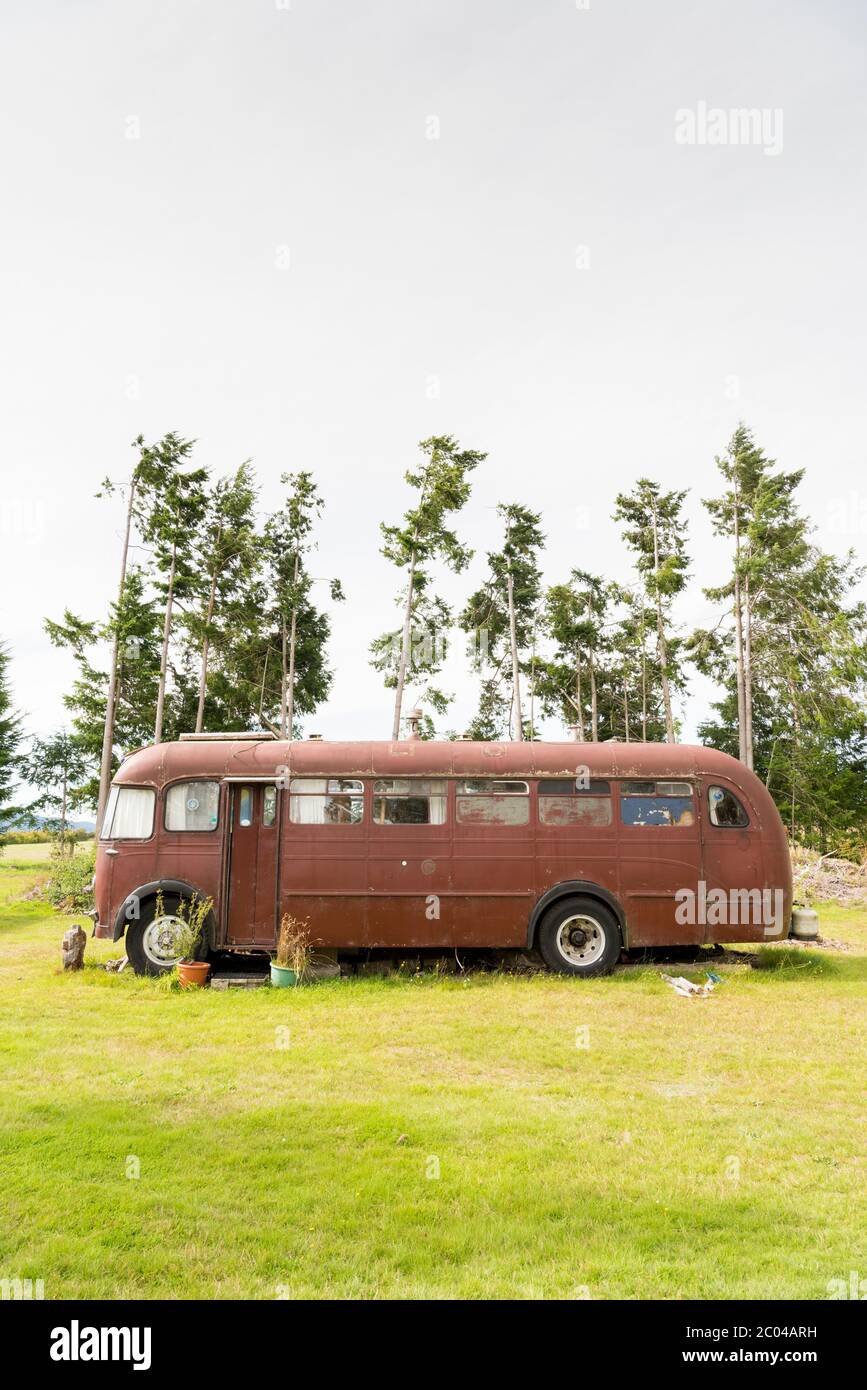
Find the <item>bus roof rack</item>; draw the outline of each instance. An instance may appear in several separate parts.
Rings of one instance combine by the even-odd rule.
[[[214,742],[221,741],[263,741],[276,739],[276,734],[270,731],[255,732],[251,731],[238,731],[236,732],[216,732],[184,733],[179,734],[178,739],[183,742],[204,741]]]

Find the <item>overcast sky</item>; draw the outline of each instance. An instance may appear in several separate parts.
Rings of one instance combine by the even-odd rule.
[[[45,615],[103,616],[117,581],[122,506],[93,499],[100,478],[129,473],[132,438],[175,431],[198,440],[196,458],[219,474],[252,457],[266,509],[279,503],[281,471],[311,468],[328,503],[314,572],[342,578],[348,601],[334,613],[332,700],[306,727],[327,736],[389,737],[392,698],[367,665],[369,639],[395,622],[396,574],[378,555],[380,519],[397,520],[411,498],[401,479],[422,437],[446,431],[488,455],[458,529],[479,551],[472,572],[446,589],[459,599],[481,574],[485,550],[497,543],[495,503],[517,500],[542,510],[547,537],[546,580],[558,581],[576,564],[627,579],[629,563],[611,518],[614,496],[642,474],[688,489],[694,582],[677,615],[685,628],[707,617],[700,586],[717,581],[727,561],[699,503],[718,488],[713,463],[741,416],[785,468],[807,467],[801,498],[828,549],[867,551],[865,472],[865,7],[854,0],[729,0],[721,6],[676,0],[371,0],[174,0],[164,3],[19,2],[3,6],[0,82],[2,113],[2,447],[0,636],[12,647],[14,695],[35,732],[58,727],[73,666],[43,635]],[[682,712],[687,737],[705,712],[711,688],[699,681]],[[746,145],[725,113],[739,107],[765,115]],[[467,676],[450,724],[463,728],[473,699]]]

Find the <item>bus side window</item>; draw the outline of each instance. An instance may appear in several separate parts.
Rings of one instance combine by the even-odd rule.
[[[266,785],[263,789],[263,810],[262,823],[264,827],[269,827],[273,826],[276,820],[277,806],[277,791],[276,786]]]
[[[538,786],[538,814],[540,824],[548,826],[565,826],[578,825],[604,827],[611,824],[612,814],[611,789],[608,781],[593,779],[586,785],[576,778],[540,779]]]
[[[746,827],[749,823],[748,814],[739,799],[729,789],[716,785],[711,785],[708,790],[708,801],[710,821],[713,826],[729,828],[734,827]]]
[[[294,824],[345,826],[360,824],[363,820],[364,800],[364,787],[362,781],[354,778],[305,778],[290,779],[289,820]]]
[[[239,827],[249,827],[252,823],[253,793],[252,788],[246,786],[241,788],[239,801],[238,820]]]
[[[475,778],[458,780],[456,788],[456,823],[468,825],[525,825],[529,823],[529,784],[523,780],[489,779]]]
[[[375,780],[374,787],[373,819],[375,824],[396,825],[445,824],[447,816],[447,782],[442,779],[389,778]]]
[[[685,782],[624,780],[620,787],[621,823],[627,826],[642,827],[654,826],[687,827],[695,824],[695,815],[691,785]]]

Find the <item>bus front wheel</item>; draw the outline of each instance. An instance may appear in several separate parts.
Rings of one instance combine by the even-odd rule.
[[[588,896],[573,896],[558,902],[544,916],[538,930],[538,947],[548,967],[556,972],[583,977],[592,977],[610,973],[620,955],[621,943],[619,926],[612,912],[596,899]]]
[[[166,893],[163,899],[161,913],[157,917],[157,901],[154,896],[141,903],[139,917],[128,925],[126,936],[126,952],[136,974],[156,976],[169,972],[179,961],[174,945],[175,938],[181,924],[178,914],[181,897],[178,893]],[[207,944],[204,939],[197,955],[203,959],[207,954]]]

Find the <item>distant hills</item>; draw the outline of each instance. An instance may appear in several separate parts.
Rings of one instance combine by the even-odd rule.
[[[29,815],[19,821],[0,823],[0,833],[7,829],[28,830],[56,829],[57,819],[37,815]],[[78,830],[84,830],[90,833],[95,833],[96,827],[95,821],[87,820],[69,820],[67,824],[69,829]]]

